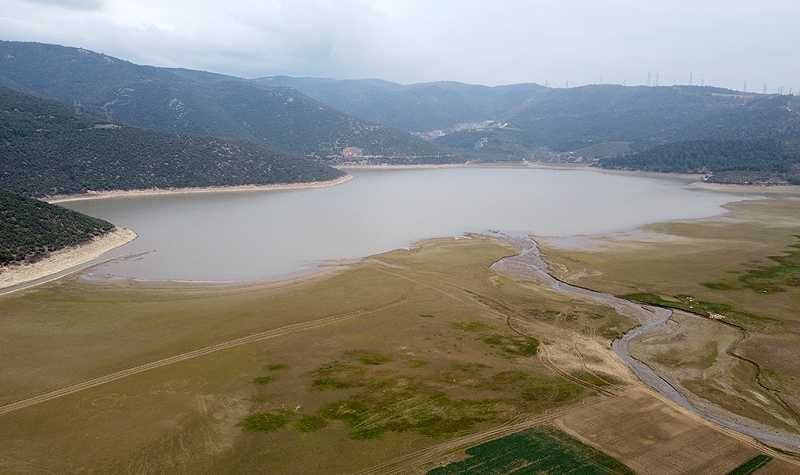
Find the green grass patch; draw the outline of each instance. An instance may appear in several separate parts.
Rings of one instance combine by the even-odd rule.
[[[412,431],[430,436],[443,436],[470,429],[477,423],[494,420],[502,414],[509,414],[513,408],[501,401],[487,400],[452,399],[442,392],[421,384],[401,378],[390,378],[370,386],[368,390],[345,400],[338,401],[325,405],[318,414],[327,419],[345,422],[350,428],[350,436],[355,439],[370,439],[379,437],[387,431],[402,432]]]
[[[271,364],[267,366],[267,369],[271,371],[276,371],[283,370],[288,368],[288,365],[280,363],[274,363],[276,364]]]
[[[700,284],[705,287],[714,290],[732,290],[736,288],[736,286],[731,284],[719,281],[721,282],[707,282]]]
[[[356,360],[365,365],[382,365],[392,361],[390,357],[379,353],[363,350],[354,350],[346,353],[346,357]]]
[[[519,407],[527,411],[537,411],[545,408],[570,403],[578,400],[587,393],[584,387],[567,380],[559,376],[540,374],[514,370],[496,373],[483,382],[483,388],[506,393],[510,392],[517,395],[517,402]]]
[[[536,338],[524,336],[508,336],[496,334],[481,337],[482,342],[495,348],[505,354],[511,356],[516,356],[527,357],[534,356],[538,353],[539,342]]]
[[[313,372],[312,387],[319,390],[345,389],[363,386],[366,384],[366,370],[362,367],[358,367],[352,364],[336,361],[323,365]]]
[[[315,432],[324,428],[328,425],[328,421],[324,418],[318,415],[302,415],[294,424],[295,429],[301,432]]]
[[[551,427],[539,427],[514,434],[484,443],[467,450],[468,458],[433,470],[427,473],[435,475],[464,474],[494,474],[517,473],[521,474],[556,473],[591,474],[597,473],[616,474],[634,474],[632,470],[612,457],[577,440],[563,432]]]
[[[386,432],[414,432],[434,437],[449,436],[462,431],[473,430],[479,423],[504,421],[523,413],[533,414],[547,409],[576,401],[586,393],[586,389],[559,376],[534,372],[510,371],[493,374],[492,368],[481,363],[459,362],[434,378],[399,374],[380,367],[335,361],[324,365],[314,372],[312,386],[316,389],[336,389],[347,388],[353,390],[345,397],[322,406],[316,415],[330,421],[339,421],[349,426],[350,436],[355,439],[369,439],[379,437]],[[463,393],[463,386],[480,390],[480,398],[455,397],[451,392]]]
[[[790,245],[784,255],[767,257],[771,262],[767,264],[752,267],[739,273],[736,281],[730,282],[724,281],[703,283],[706,287],[716,290],[730,290],[740,288],[748,288],[757,293],[768,294],[786,291],[786,287],[800,287],[800,242]],[[800,240],[800,234],[794,237]]]
[[[482,322],[478,321],[462,321],[458,322],[453,322],[452,325],[455,328],[463,331],[472,332],[482,332],[490,330],[491,328],[490,326]]]
[[[771,323],[778,323],[775,319],[738,310],[733,305],[704,301],[688,295],[678,295],[668,299],[652,293],[633,293],[619,296],[625,299],[643,304],[676,309],[685,311],[707,317],[721,315],[726,320],[748,327],[759,327]]]
[[[275,411],[260,412],[246,417],[240,424],[244,430],[252,432],[272,432],[280,429],[286,426],[294,416],[292,412],[284,410],[273,410]]]
[[[748,475],[753,473],[763,467],[773,459],[771,456],[764,454],[759,454],[728,473],[728,475]]]
[[[272,383],[275,379],[274,376],[268,375],[264,375],[266,376],[260,376],[253,379],[254,384],[264,385]]]

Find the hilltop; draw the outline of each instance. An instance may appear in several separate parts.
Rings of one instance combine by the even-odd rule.
[[[317,101],[293,89],[284,87],[266,87],[236,77],[199,71],[144,66],[83,49],[46,44],[0,41],[0,85],[24,92],[49,98],[113,121],[174,134],[226,137],[268,145],[275,150],[322,157],[340,154],[346,147],[359,147],[365,154],[397,156],[432,155],[439,151],[436,146],[402,131],[355,118]]]
[[[274,151],[260,144],[220,138],[169,134],[122,125],[87,113],[78,113],[63,104],[0,87],[0,188],[32,196],[81,193],[90,190],[122,190],[167,187],[230,186],[239,185],[308,182],[335,179],[344,173],[314,160]]]

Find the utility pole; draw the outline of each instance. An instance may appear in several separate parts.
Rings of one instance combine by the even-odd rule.
[[[692,86],[693,84],[693,72],[690,72],[689,79],[689,85]]]
[[[743,92],[747,92],[747,82],[745,79],[743,86]]]
[[[651,86],[651,74],[649,71],[647,74],[647,85],[648,87]]]
[[[767,85],[768,84],[764,83],[763,88],[763,94],[767,94]]]

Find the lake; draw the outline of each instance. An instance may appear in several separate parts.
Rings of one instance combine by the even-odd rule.
[[[609,174],[597,171],[520,168],[450,168],[442,169],[372,170],[351,171],[354,179],[345,184],[323,189],[238,193],[191,194],[67,202],[64,206],[136,230],[140,238],[108,255],[118,257],[146,254],[133,258],[116,260],[93,268],[86,275],[92,278],[129,278],[141,280],[217,281],[231,282],[281,278],[308,270],[326,261],[361,257],[402,247],[421,239],[497,229],[510,232],[526,231],[545,236],[605,233],[630,229],[648,223],[675,219],[707,217],[723,213],[722,204],[739,199],[735,195],[688,189],[680,180]]]

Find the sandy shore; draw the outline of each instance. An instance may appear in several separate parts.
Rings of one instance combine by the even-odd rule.
[[[335,168],[342,170],[392,170],[415,169],[435,169],[456,168],[473,167],[477,164],[470,164],[468,161],[463,163],[435,164],[375,164],[371,165],[353,164],[346,164],[336,165]]]
[[[334,186],[344,183],[352,179],[352,175],[346,175],[342,177],[327,181],[307,182],[261,185],[222,186],[175,188],[161,188],[126,190],[98,191],[91,191],[86,193],[73,195],[58,195],[46,197],[42,199],[50,204],[75,201],[115,198],[124,198],[182,194],[194,194],[228,192],[257,192],[322,188]]]
[[[693,188],[711,191],[717,191],[735,193],[768,194],[793,195],[800,195],[800,186],[794,185],[752,185],[697,182],[690,185]]]
[[[466,168],[535,169],[577,171],[589,171],[612,175],[620,175],[658,178],[677,179],[688,182],[702,181],[703,174],[690,174],[611,169],[606,169],[579,163],[558,163],[527,161],[518,161],[476,162],[470,162],[447,164],[420,164],[398,165],[387,164],[373,165],[343,164],[335,167],[342,170],[388,170]]]
[[[0,289],[4,289],[35,281],[64,272],[93,260],[105,253],[129,242],[137,237],[136,233],[131,230],[123,228],[119,228],[111,232],[83,245],[64,249],[54,252],[48,257],[32,264],[18,265],[0,269]]]

